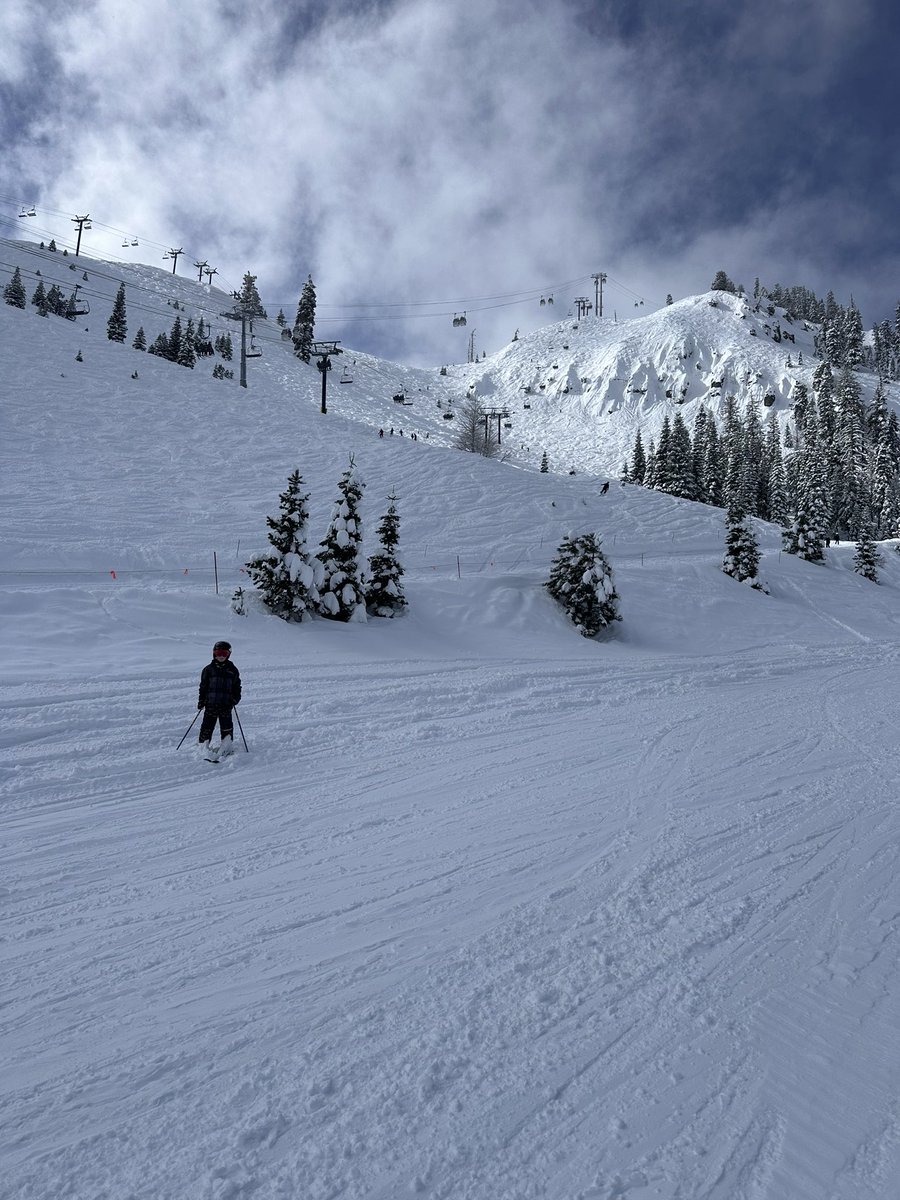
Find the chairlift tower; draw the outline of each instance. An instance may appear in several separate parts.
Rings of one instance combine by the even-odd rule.
[[[508,419],[511,415],[507,409],[498,409],[492,408],[485,411],[484,415],[485,431],[485,439],[488,439],[488,421],[497,420],[497,444],[501,445],[501,421]]]
[[[592,305],[587,297],[579,297],[574,299],[574,304],[577,310],[577,316],[582,319],[591,309]]]
[[[241,338],[240,377],[239,382],[241,387],[247,389],[247,378],[246,361],[248,356],[247,341],[247,329],[250,318],[250,308],[242,303],[239,292],[232,293],[236,305],[232,310],[219,313],[223,318],[241,322]],[[260,356],[256,353],[254,357]]]
[[[78,257],[80,249],[81,238],[83,229],[91,229],[91,217],[87,214],[82,216],[77,215],[72,218],[72,222],[78,226],[78,230],[75,256]]]
[[[602,317],[603,289],[603,285],[607,280],[607,274],[604,272],[598,272],[591,275],[595,285],[595,314],[598,319]]]
[[[195,261],[193,265],[199,270],[198,282],[202,282],[202,278],[204,271],[208,266],[208,262],[204,261]]]
[[[175,248],[170,248],[163,257],[166,258],[172,258],[173,264],[172,273],[175,274],[176,270],[178,257],[183,253],[183,248],[173,249]]]
[[[469,363],[475,362],[475,335],[476,331],[473,329],[469,336],[468,342],[467,361]]]
[[[205,266],[204,271],[205,275],[206,273],[208,286],[212,286],[212,277],[218,273],[218,269]]]
[[[322,376],[321,405],[321,414],[327,414],[327,381],[328,373],[332,368],[330,357],[343,353],[339,341],[315,341],[310,344],[310,354],[318,356],[316,365]]]

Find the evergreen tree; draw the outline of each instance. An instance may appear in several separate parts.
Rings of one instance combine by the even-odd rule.
[[[314,341],[314,332],[316,308],[316,295],[314,283],[310,274],[302,290],[292,333],[292,340],[296,356],[306,363],[310,362],[312,352],[311,348]]]
[[[782,525],[787,521],[789,509],[788,498],[788,483],[783,458],[779,456],[770,468],[768,486],[769,510],[767,519]]]
[[[316,570],[306,547],[309,494],[302,494],[302,480],[298,469],[289,476],[287,490],[279,496],[280,512],[278,517],[266,517],[269,531],[268,538],[273,550],[246,563],[249,576],[261,593],[264,604],[275,615],[286,621],[298,622],[313,611],[319,600],[315,579]]]
[[[615,589],[612,569],[602,550],[599,535],[588,533],[580,535],[569,535],[563,540],[551,565],[550,576],[545,585],[549,593],[564,609],[583,637],[593,637],[620,617],[618,609],[619,598]]]
[[[697,498],[697,485],[693,468],[693,454],[690,436],[680,412],[676,412],[672,425],[668,461],[668,485],[667,489],[673,495],[692,500]]]
[[[191,369],[195,366],[196,362],[195,337],[196,337],[192,319],[190,317],[187,322],[181,342],[176,360],[178,364]]]
[[[830,458],[832,503],[835,527],[842,537],[858,538],[862,525],[868,522],[869,501],[867,471],[867,455],[865,439],[866,417],[859,384],[850,367],[845,365],[839,378],[835,434]]]
[[[34,292],[32,297],[31,302],[38,310],[38,314],[43,317],[47,317],[50,311],[42,278],[40,279]]]
[[[109,340],[120,343],[124,343],[127,332],[125,292],[124,283],[120,283],[116,296],[111,314],[107,323],[107,335]]]
[[[548,457],[546,451],[543,451],[541,459],[540,468],[540,473],[549,473],[549,466]]]
[[[858,537],[854,559],[854,572],[873,582],[878,583],[878,568],[883,565],[883,558],[873,538],[869,526],[864,526]]]
[[[367,612],[371,615],[390,618],[400,613],[407,604],[403,591],[402,578],[404,571],[397,557],[397,548],[399,540],[399,515],[396,508],[397,497],[392,493],[389,497],[389,506],[377,531],[382,550],[369,558],[369,580],[366,591]]]
[[[27,298],[26,291],[21,276],[20,268],[16,266],[10,282],[5,287],[3,293],[4,299],[7,304],[21,309],[25,309],[27,305]]]
[[[638,429],[636,434],[629,474],[629,480],[634,483],[642,485],[646,474],[646,457],[643,446],[640,429]]]
[[[68,303],[62,293],[61,289],[55,283],[47,290],[46,297],[48,311],[59,316],[66,316],[68,308]]]
[[[863,360],[863,344],[864,340],[862,320],[860,312],[851,296],[844,323],[844,364],[851,368],[859,365]]]
[[[221,357],[226,361],[232,361],[233,357],[233,345],[230,333],[226,333],[221,340]]]
[[[276,322],[279,327],[283,329],[286,325],[286,318],[284,312],[280,308],[276,318]]]
[[[651,476],[653,483],[648,485],[655,489],[669,494],[673,492],[670,464],[672,435],[671,426],[668,414],[664,416],[659,440],[652,464]],[[645,471],[645,482],[647,473]]]
[[[702,441],[698,454],[694,453],[698,472],[698,494],[706,503],[721,506],[723,502],[723,489],[724,485],[721,455],[721,444],[715,421],[709,416],[703,428]]]
[[[793,393],[792,409],[795,426],[798,436],[798,447],[801,440],[809,402],[809,394],[807,386],[803,383],[797,383]]]
[[[183,331],[179,314],[175,319],[167,340],[168,351],[167,356],[171,362],[177,363],[181,352],[183,337]]]
[[[339,481],[338,489],[340,494],[335,506],[330,525],[317,556],[320,567],[318,611],[328,619],[366,622],[366,584],[364,566],[362,559],[362,523],[359,509],[364,485],[358,476],[351,456],[350,466]]]
[[[758,542],[745,514],[736,509],[730,509],[727,514],[726,525],[725,553],[722,569],[726,574],[740,582],[747,582],[758,589],[763,590],[758,580],[758,569],[760,558]]]
[[[251,319],[256,318],[267,319],[267,314],[262,304],[256,285],[257,277],[247,272],[244,276],[238,302],[239,306],[244,314]]]
[[[805,511],[801,509],[789,526],[782,531],[782,542],[783,550],[811,562],[819,562],[824,560],[824,540],[820,532],[810,520]]]
[[[142,325],[138,330],[133,342],[133,349],[140,351],[146,351],[147,347],[146,337]]]
[[[150,346],[148,350],[149,354],[161,357],[170,360],[169,338],[164,332],[159,334]]]
[[[718,270],[710,286],[710,290],[719,290],[731,293],[735,293],[737,289],[735,285],[723,270]]]

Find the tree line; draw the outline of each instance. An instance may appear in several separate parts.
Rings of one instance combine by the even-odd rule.
[[[731,509],[783,525],[803,509],[825,541],[837,539],[857,540],[866,532],[877,538],[895,537],[900,531],[900,427],[896,412],[887,408],[883,384],[879,382],[871,405],[864,401],[858,379],[848,366],[835,373],[828,362],[821,362],[813,375],[812,390],[801,384],[796,387],[792,415],[783,432],[773,409],[763,422],[752,401],[741,413],[735,396],[727,396],[721,432],[708,408],[700,408],[689,431],[680,412],[664,419],[658,443],[645,446],[639,429],[630,460],[624,466],[621,479],[670,494]]]

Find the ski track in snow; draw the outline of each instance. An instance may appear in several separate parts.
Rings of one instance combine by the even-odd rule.
[[[854,652],[778,678],[756,671],[723,691],[696,669],[658,679],[653,695],[631,696],[628,672],[485,665],[372,673],[358,681],[351,712],[328,670],[309,677],[295,728],[254,732],[253,752],[216,768],[129,737],[137,721],[152,729],[165,721],[165,680],[137,707],[127,677],[102,697],[88,684],[55,702],[15,691],[4,715],[28,732],[19,745],[32,782],[19,818],[29,835],[5,861],[6,976],[17,981],[3,1011],[3,1036],[17,1030],[18,1052],[8,1055],[2,1125],[12,1131],[5,1155],[17,1195],[138,1196],[430,1196],[883,1196],[897,1159],[897,1061],[874,1050],[896,1042],[898,1014],[891,886],[896,860],[896,804],[884,787],[892,752],[861,765],[858,732],[877,716],[877,676],[896,667]],[[261,704],[291,707],[292,683],[283,669],[257,682]],[[723,731],[741,725],[747,750],[721,757]],[[851,934],[839,921],[849,894],[859,913]],[[371,746],[371,761],[351,757],[358,739]],[[395,699],[379,719],[372,715],[385,691]]]
[[[5,489],[0,606],[5,688],[0,696],[0,1054],[0,1196],[21,1200],[789,1200],[897,1200],[900,1175],[900,1021],[897,766],[900,558],[889,551],[879,588],[852,574],[852,547],[832,547],[822,568],[780,556],[777,529],[757,523],[770,595],[762,597],[721,574],[723,513],[650,492],[532,470],[546,444],[556,466],[619,462],[633,435],[629,423],[673,377],[706,387],[727,358],[784,399],[790,384],[781,349],[746,333],[750,320],[700,297],[621,331],[555,325],[488,361],[437,374],[356,356],[353,388],[331,388],[331,414],[319,414],[319,377],[276,344],[253,364],[249,393],[107,342],[103,331],[0,307],[4,377],[16,381],[0,469]],[[396,485],[410,610],[402,620],[339,628],[321,620],[290,628],[251,605],[245,618],[227,608],[289,471],[299,465],[311,493],[311,530],[322,530],[350,451],[367,481],[367,529]],[[625,620],[606,641],[583,643],[541,590],[554,549],[571,528],[598,528],[614,567]],[[250,747],[214,767],[197,757],[196,728],[174,749],[194,713],[200,667],[215,637],[232,639],[246,694],[239,710]],[[517,399],[513,443],[529,444],[515,468],[440,449],[453,439],[436,400],[458,402],[467,387]],[[160,330],[209,291],[149,268],[116,268],[115,277],[90,280],[112,298],[121,272],[158,293]],[[376,435],[400,415],[420,440]],[[45,255],[47,283],[68,271]],[[212,551],[217,548],[221,595],[213,592]],[[401,411],[390,399],[400,389],[415,401]],[[710,351],[711,336],[743,340]],[[224,420],[227,444],[209,445]]]

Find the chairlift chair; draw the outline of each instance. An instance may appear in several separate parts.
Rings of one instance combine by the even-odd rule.
[[[339,381],[342,384],[350,384],[354,381],[347,368],[344,368],[341,377]]]
[[[74,320],[79,317],[88,315],[90,311],[90,307],[89,302],[85,299],[76,298],[74,294],[69,299],[66,311],[66,318],[70,320]]]
[[[256,345],[253,335],[251,333],[250,344],[246,351],[246,357],[249,358],[262,357],[262,351]]]
[[[126,237],[123,241],[122,246],[124,248],[128,248],[130,244],[127,238]]]
[[[540,306],[545,306],[547,302],[543,295],[540,299]]]
[[[133,238],[130,245],[135,246],[135,247],[139,245],[139,242],[137,238]]]

